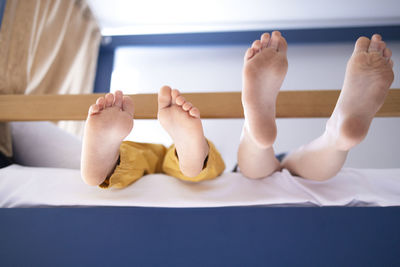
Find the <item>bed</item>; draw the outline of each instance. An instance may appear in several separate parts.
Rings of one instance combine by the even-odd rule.
[[[308,181],[292,175],[286,170],[257,181],[247,179],[240,174],[227,172],[217,179],[196,184],[188,183],[161,174],[147,175],[124,190],[103,190],[84,185],[79,174],[79,157],[74,157],[80,148],[80,140],[69,137],[49,122],[17,122],[28,121],[83,120],[86,116],[87,108],[98,95],[40,95],[36,96],[0,95],[0,121],[13,121],[12,124],[16,152],[24,166],[15,164],[0,170],[0,240],[0,262],[2,266],[111,266],[362,266],[400,266],[400,169],[359,169],[345,168],[335,177],[325,182]],[[286,91],[279,94],[277,105],[277,117],[328,117],[334,107],[339,91]],[[244,115],[240,103],[240,93],[211,93],[184,95],[202,110],[203,118],[240,118]],[[156,118],[156,95],[133,95],[136,106],[136,118]],[[392,89],[384,105],[376,116],[400,116],[400,90]],[[56,135],[56,141],[44,146],[41,138],[48,138]],[[31,132],[30,139],[25,138],[27,132]],[[60,152],[48,156],[54,149]]]

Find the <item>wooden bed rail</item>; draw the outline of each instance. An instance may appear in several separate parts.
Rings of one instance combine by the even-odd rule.
[[[0,121],[40,121],[47,120],[51,121],[66,120],[85,120],[89,106],[102,94],[92,94],[88,95],[0,95]],[[340,92],[339,90],[312,90],[308,91],[280,91],[277,102],[277,118],[308,118],[329,117],[335,105]],[[243,118],[243,112],[240,92],[218,92],[216,93],[191,93],[183,94],[187,99],[200,109],[202,118]],[[131,95],[135,105],[135,119],[154,119],[157,115],[157,94],[139,94],[137,95]],[[381,117],[395,117],[400,116],[400,89],[391,89],[383,106],[376,116]]]

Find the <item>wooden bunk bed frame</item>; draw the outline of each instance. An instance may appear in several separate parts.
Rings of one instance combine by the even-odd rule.
[[[83,207],[79,208],[67,207],[27,209],[0,209],[0,266],[87,266],[91,265],[102,266],[268,266],[400,266],[400,207],[255,207],[198,208]],[[0,95],[0,121],[81,120],[86,118],[88,108],[100,94],[86,95]],[[340,93],[337,89],[326,91],[284,91],[279,94],[277,105],[277,118],[329,117]],[[239,92],[230,93],[193,93],[184,95],[201,110],[202,118],[243,118],[243,113]],[[157,105],[157,94],[132,95],[135,105],[135,119],[156,119]],[[400,90],[392,89],[377,116],[389,117],[400,116]]]
[[[85,95],[0,95],[0,121],[36,121],[47,120],[51,121],[66,120],[86,120],[88,109],[91,104],[95,103],[96,99],[105,94],[87,94]],[[307,91],[281,91],[278,96],[277,103],[277,112],[276,116],[279,118],[308,118],[329,117],[334,108],[341,90],[309,90]],[[243,118],[243,111],[241,103],[241,92],[216,92],[214,93],[188,93],[183,95],[197,107],[200,109],[202,118],[208,119],[225,118]],[[137,95],[131,95],[135,106],[135,119],[153,119],[157,118],[157,94],[139,94]],[[376,115],[378,117],[393,117],[400,116],[400,89],[391,89],[388,94],[385,103]]]

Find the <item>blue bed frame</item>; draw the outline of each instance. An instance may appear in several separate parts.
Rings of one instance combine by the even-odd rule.
[[[400,266],[400,207],[380,208],[366,207],[326,207],[322,208],[262,207],[202,208],[187,208],[177,209],[167,208],[98,207],[94,208],[66,208],[0,209],[0,266],[353,266]]]
[[[322,208],[262,207],[198,208],[150,208],[114,207],[13,209],[0,209],[0,266],[353,266],[400,266],[400,207],[381,208],[367,207],[326,207]],[[211,45],[248,44],[261,34],[257,31],[239,32],[133,36],[114,37],[101,47],[95,86],[95,92],[107,92],[109,87],[115,50],[118,46],[135,45]],[[386,40],[400,40],[400,24],[379,27],[289,30],[283,32],[290,43],[303,41],[314,42],[354,41],[357,36],[378,32],[383,34]],[[6,1],[0,0],[0,22]]]

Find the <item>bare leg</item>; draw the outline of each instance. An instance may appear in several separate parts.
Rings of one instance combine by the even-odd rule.
[[[133,102],[131,98],[123,95],[121,91],[117,91],[114,95],[108,93],[105,97],[101,97],[90,107],[88,117],[86,121],[82,147],[81,174],[84,181],[90,185],[99,185],[111,174],[115,167],[119,156],[119,148],[123,139],[131,132],[133,125],[133,113],[134,109]]]
[[[320,137],[308,144],[301,147],[294,151],[285,158],[283,162],[283,167],[288,169],[292,173],[313,180],[325,180],[331,178],[339,172],[345,161],[349,150],[361,142],[367,134],[372,119],[383,103],[394,77],[392,68],[394,63],[390,60],[391,52],[382,40],[380,35],[374,34],[371,41],[365,37],[361,37],[357,40],[353,54],[348,63],[343,87],[335,108],[331,116],[326,125],[326,130]]]
[[[167,86],[163,86],[160,90],[158,97],[158,118],[162,127],[166,130],[173,140],[174,142],[179,161],[180,168],[183,174],[189,177],[195,177],[201,172],[204,166],[204,162],[209,152],[209,147],[203,132],[202,124],[200,118],[200,111],[189,102],[186,101],[184,97],[180,95],[179,91],[175,89],[173,90]]]
[[[259,178],[267,176],[274,172],[280,168],[280,164],[274,155],[273,145],[277,133],[275,119],[275,111],[276,99],[286,74],[288,66],[286,53],[287,49],[287,44],[285,39],[281,36],[280,32],[274,31],[271,37],[267,32],[261,36],[261,40],[256,40],[247,51],[244,59],[242,100],[245,116],[245,120],[238,152],[238,162],[241,172],[246,176],[250,178]]]

